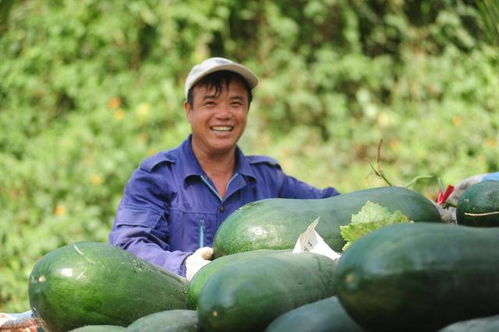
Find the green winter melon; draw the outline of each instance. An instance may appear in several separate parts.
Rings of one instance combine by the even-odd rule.
[[[494,227],[499,226],[499,181],[490,180],[490,181],[479,182],[469,187],[459,198],[456,213],[457,223],[463,225],[479,227]]]
[[[176,310],[171,310],[154,313],[140,318],[127,327],[127,332],[145,332],[149,331],[160,332],[195,332],[199,331],[198,315],[195,310],[178,309]]]
[[[89,325],[109,325],[126,326],[141,317],[156,312],[173,309],[186,309],[187,280],[149,263],[124,250],[105,243],[83,242],[68,245],[57,249],[47,254],[36,263],[30,275],[28,292],[31,308],[37,317],[41,319],[50,332],[66,331]]]

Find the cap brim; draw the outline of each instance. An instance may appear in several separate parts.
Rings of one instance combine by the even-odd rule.
[[[213,67],[201,73],[193,80],[188,85],[185,90],[186,98],[187,96],[188,90],[192,88],[196,84],[203,78],[212,73],[219,71],[225,71],[223,70],[234,72],[240,75],[248,84],[251,89],[257,86],[258,82],[258,78],[256,76],[252,71],[245,67],[241,65],[234,63],[230,63],[228,64],[221,64]]]

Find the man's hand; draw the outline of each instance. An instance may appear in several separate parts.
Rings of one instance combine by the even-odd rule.
[[[187,257],[185,261],[186,271],[186,279],[191,280],[194,275],[204,266],[210,263],[213,253],[213,249],[209,247],[203,247],[198,249],[191,255]]]

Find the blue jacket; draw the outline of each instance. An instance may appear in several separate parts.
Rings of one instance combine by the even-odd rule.
[[[171,150],[161,152],[147,159],[134,171],[125,188],[123,197],[118,208],[109,238],[109,243],[127,250],[147,261],[180,275],[185,275],[184,259],[198,248],[212,245],[215,233],[220,225],[233,211],[249,202],[269,198],[324,198],[339,194],[333,187],[320,190],[285,174],[274,159],[263,156],[246,156],[237,147],[236,170],[228,185],[225,197],[220,197],[212,182],[201,168],[191,149],[191,136],[178,147]]]

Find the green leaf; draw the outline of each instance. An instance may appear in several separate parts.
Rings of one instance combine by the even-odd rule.
[[[409,222],[408,217],[398,210],[393,212],[391,212],[386,208],[376,203],[368,201],[357,214],[352,215],[350,224],[344,226],[340,226],[340,231],[343,238],[346,242],[345,246],[343,248],[343,252],[356,240],[370,232],[387,225],[403,222]]]

